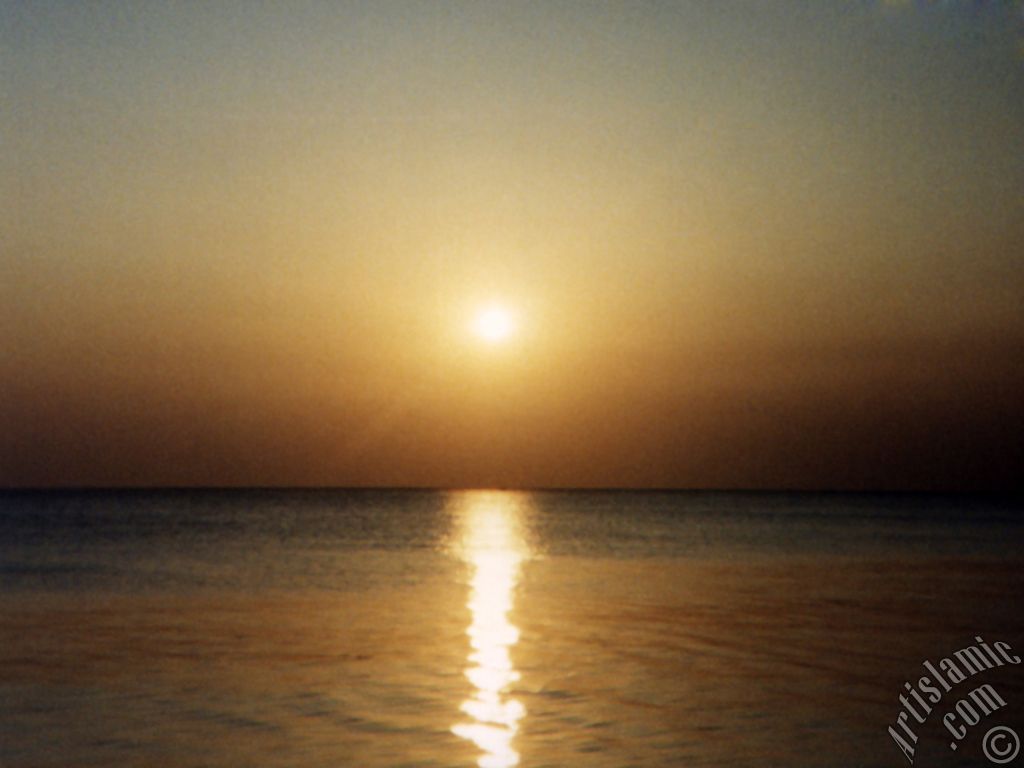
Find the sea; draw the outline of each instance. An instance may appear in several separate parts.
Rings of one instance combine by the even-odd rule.
[[[481,768],[607,766],[965,766],[1024,763],[1012,750],[1024,716],[1024,506],[1020,497],[896,494],[580,491],[286,490],[0,491],[0,765],[4,768],[152,767],[163,768],[477,766]],[[987,662],[959,681],[951,670],[972,646]]]

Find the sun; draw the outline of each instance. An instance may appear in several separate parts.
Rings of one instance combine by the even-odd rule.
[[[490,305],[481,309],[476,315],[473,328],[476,334],[484,340],[490,343],[499,343],[505,341],[514,333],[516,324],[514,316],[508,309],[499,305]]]

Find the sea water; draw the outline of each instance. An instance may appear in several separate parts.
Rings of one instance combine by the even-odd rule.
[[[897,766],[907,761],[887,729],[896,722],[905,682],[920,676],[922,661],[941,658],[983,636],[1024,651],[1022,518],[1020,499],[958,496],[728,493],[295,490],[8,492],[0,494],[0,765],[9,768],[52,766],[619,766]],[[920,765],[978,765],[984,723],[954,751],[938,715],[917,728]],[[1024,701],[1020,667],[985,673],[1009,704],[991,722],[1019,723]]]

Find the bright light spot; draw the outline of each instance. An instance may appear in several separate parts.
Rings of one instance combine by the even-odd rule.
[[[515,321],[513,315],[505,308],[497,305],[493,305],[483,309],[477,314],[474,325],[477,335],[489,342],[496,343],[506,339],[515,331]]]

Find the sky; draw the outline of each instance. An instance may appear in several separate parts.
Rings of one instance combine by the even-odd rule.
[[[0,486],[271,485],[1019,490],[1024,457],[1024,6],[1019,2],[521,2],[210,3],[0,2]],[[515,326],[506,339],[491,342],[474,332],[474,317],[486,306],[504,306]]]

